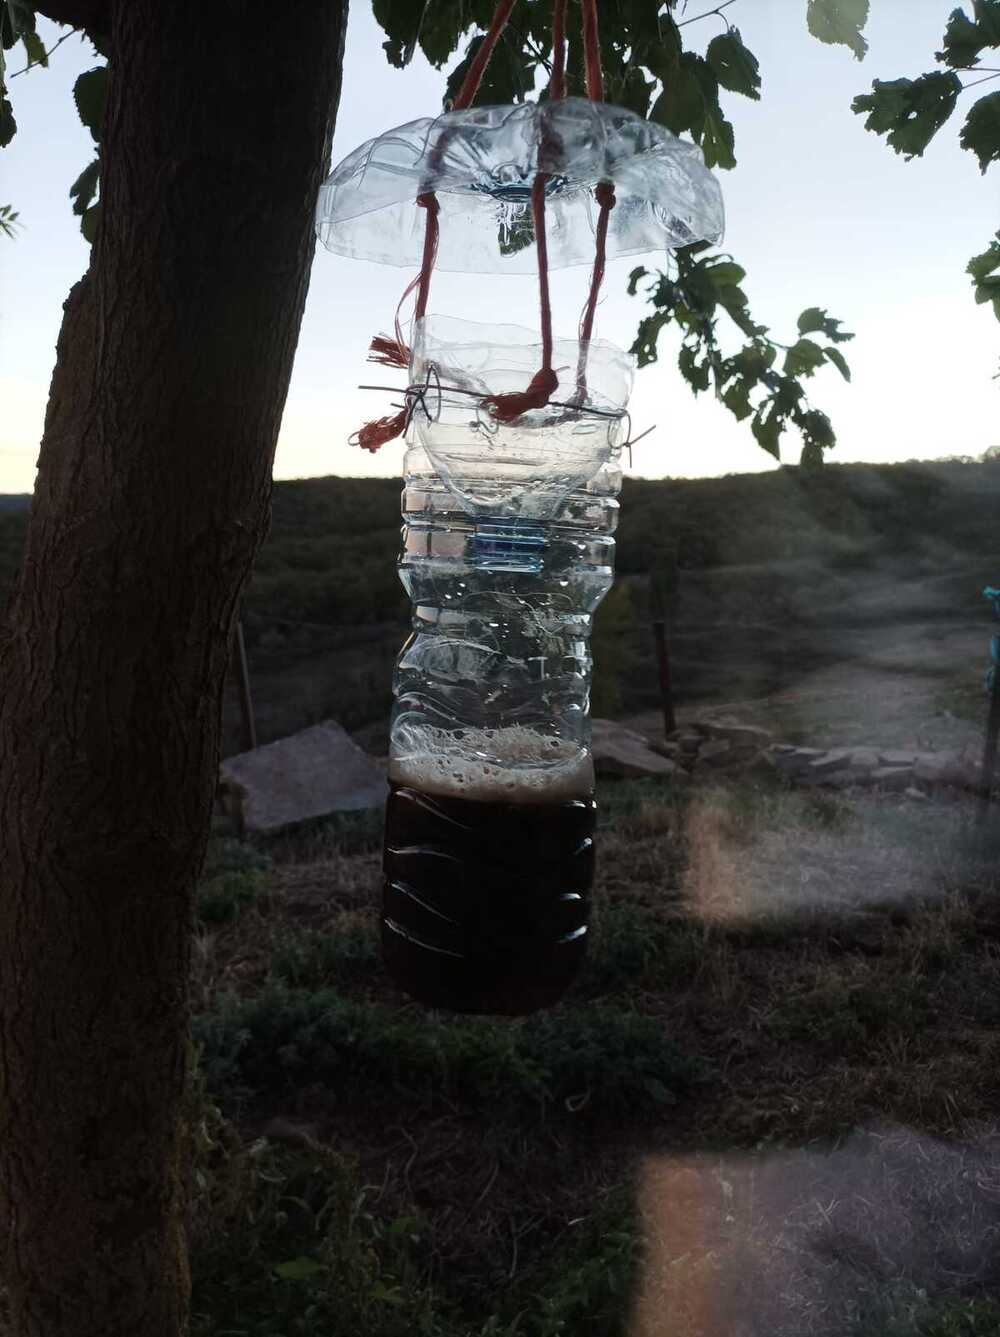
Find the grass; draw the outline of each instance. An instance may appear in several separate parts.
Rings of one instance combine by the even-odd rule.
[[[342,1098],[387,1099],[430,1108],[448,1101],[518,1121],[569,1108],[610,1115],[633,1116],[672,1102],[694,1077],[695,1065],[678,1051],[654,1020],[631,1012],[592,1005],[533,1017],[518,1025],[484,1019],[453,1019],[351,1000],[330,989],[315,993],[274,983],[249,1000],[220,998],[211,1014],[196,1020],[195,1039],[202,1047],[202,1064],[212,1093],[231,1108],[269,1093],[280,1100],[305,1081],[327,1084]]]
[[[647,1337],[627,1324],[651,1240],[636,1207],[636,1184],[648,1157],[756,1156],[764,1169],[783,1147],[833,1147],[854,1128],[880,1121],[956,1139],[991,1124],[1000,1096],[1000,922],[993,847],[970,839],[970,818],[959,804],[796,791],[756,778],[684,791],[655,781],[630,781],[602,788],[599,877],[591,950],[580,980],[561,1008],[521,1021],[450,1017],[411,1006],[382,976],[377,949],[378,823],[318,823],[257,850],[232,844],[218,849],[206,885],[226,876],[258,880],[237,914],[205,923],[196,1001],[206,1147],[195,1263],[196,1337],[415,1333],[427,1337]],[[849,1337],[981,1337],[998,1334],[993,1296],[952,1278],[920,1293],[920,1277],[894,1290],[888,1305],[848,1269]],[[309,1146],[278,1146],[267,1131],[274,1116],[307,1125]],[[866,877],[878,884],[848,902],[841,884]]]

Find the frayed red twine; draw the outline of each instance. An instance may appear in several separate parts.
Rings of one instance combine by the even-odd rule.
[[[373,453],[383,445],[401,435],[406,428],[408,419],[408,410],[403,410],[396,414],[368,422],[357,431],[354,444]]]
[[[371,341],[368,361],[386,366],[407,369],[410,362],[410,350],[400,338],[395,338],[382,334],[374,337]]]
[[[542,368],[534,376],[525,391],[508,393],[489,397],[482,402],[499,422],[510,422],[533,409],[544,407],[558,388],[558,376],[552,369]]]

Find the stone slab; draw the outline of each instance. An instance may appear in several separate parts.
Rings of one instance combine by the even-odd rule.
[[[377,808],[384,804],[388,789],[385,775],[336,722],[328,720],[282,739],[223,761],[219,780],[230,804],[236,808],[245,832],[272,832],[296,823],[337,812]]]
[[[594,720],[592,734],[592,753],[596,772],[600,775],[624,778],[662,777],[666,778],[687,779],[687,772],[675,761],[652,750],[642,736],[611,721]]]
[[[913,778],[913,766],[883,766],[877,768],[869,773],[869,778],[872,784],[891,790],[904,790],[912,784]]]

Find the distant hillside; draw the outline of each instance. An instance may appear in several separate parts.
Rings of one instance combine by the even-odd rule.
[[[630,588],[637,649],[622,706],[640,708],[655,696],[645,623],[647,577],[676,543],[679,589],[674,636],[678,689],[689,695],[712,692],[718,673],[732,674],[735,649],[752,658],[761,685],[780,679],[790,639],[799,638],[798,667],[807,663],[811,628],[837,626],[883,615],[886,587],[897,590],[899,607],[931,617],[981,616],[980,585],[1000,581],[1000,459],[984,463],[942,462],[877,466],[832,464],[813,474],[789,466],[772,473],[696,480],[625,480],[616,567]],[[326,478],[276,483],[271,532],[258,560],[245,600],[244,621],[263,738],[273,737],[332,713],[354,728],[384,715],[389,703],[391,666],[406,628],[406,602],[395,572],[399,538],[399,480]],[[24,498],[10,499],[23,509],[0,503],[0,595],[13,576],[24,534]],[[829,655],[828,637],[814,653]]]
[[[0,494],[0,512],[6,512],[13,511],[18,512],[27,510],[31,499],[31,494]]]

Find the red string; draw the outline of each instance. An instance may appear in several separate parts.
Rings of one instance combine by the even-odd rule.
[[[402,335],[399,317],[401,307],[415,286],[417,290],[414,319],[422,319],[426,313],[432,275],[438,247],[440,206],[434,190],[427,190],[418,195],[416,203],[425,209],[425,232],[421,268],[417,278],[406,289],[395,312],[395,340],[381,334],[372,339],[368,360],[384,365],[409,367],[411,352]],[[516,0],[500,0],[489,28],[474,58],[452,105],[452,110],[462,110],[471,104],[477,93],[490,58],[516,4]],[[407,426],[408,412],[404,410],[396,415],[375,420],[364,425],[356,434],[357,442],[362,448],[374,451],[403,432]],[[428,176],[433,179],[445,147],[445,137],[442,133],[428,167]]]
[[[548,91],[550,100],[560,100],[566,97],[565,71],[566,65],[566,49],[565,24],[566,0],[554,0],[552,34],[552,68]]]
[[[497,7],[491,24],[472,62],[459,91],[452,104],[452,110],[461,110],[471,105],[477,93],[491,55],[505,28],[516,3],[516,0],[501,0]]]
[[[595,197],[599,206],[598,218],[595,233],[595,257],[588,297],[581,319],[579,334],[580,346],[578,360],[576,398],[582,405],[587,393],[586,369],[598,298],[605,272],[607,236],[611,210],[616,202],[613,184],[601,181],[595,189]]]
[[[586,91],[589,98],[594,101],[604,101],[603,79],[601,63],[597,8],[596,0],[581,0],[582,16]]]
[[[586,371],[597,303],[605,272],[607,240],[611,209],[615,206],[614,188],[611,182],[600,182],[595,189],[595,198],[599,207],[595,235],[595,257],[588,296],[581,318],[579,334],[580,344],[577,371],[576,401],[582,405],[587,393]],[[581,0],[586,90],[590,100],[602,101],[604,94],[596,0]]]
[[[541,337],[542,341],[542,366],[532,379],[525,391],[493,396],[484,401],[498,421],[509,422],[531,409],[543,407],[557,389],[558,377],[552,368],[553,351],[552,319],[548,275],[547,246],[545,215],[545,196],[549,175],[539,172],[535,177],[532,189],[532,210],[538,259]]]

